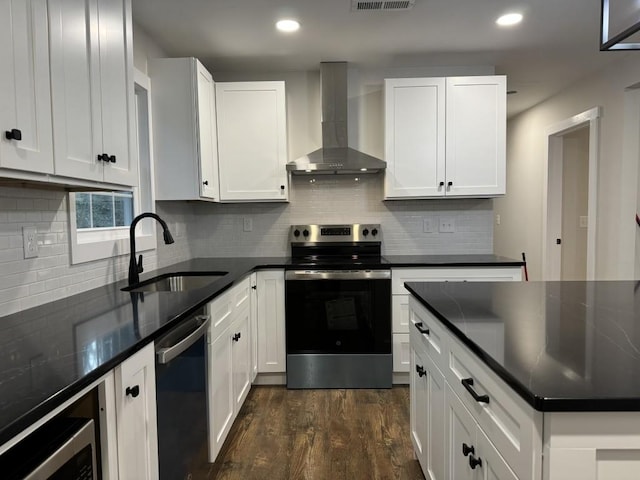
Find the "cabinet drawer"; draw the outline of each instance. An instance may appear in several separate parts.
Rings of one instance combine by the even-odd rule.
[[[393,349],[393,373],[402,373],[409,372],[410,366],[410,343],[409,334],[398,334],[394,333],[392,336],[393,341],[392,345]]]
[[[229,325],[232,319],[232,313],[239,309],[249,305],[250,299],[250,277],[247,276],[209,303],[207,307],[208,313],[211,317],[210,337],[209,341],[214,342]]]
[[[404,282],[432,282],[455,281],[519,281],[522,279],[521,268],[517,267],[444,267],[392,269],[392,294],[406,294],[410,293],[404,287]]]
[[[456,338],[448,336],[448,365],[444,371],[447,381],[465,406],[471,413],[486,435],[519,478],[536,478],[533,473],[540,474],[540,465],[533,462],[539,457],[536,439],[540,437],[543,416],[528,405],[498,377],[468,351]]]
[[[447,344],[446,340],[447,334],[442,326],[425,308],[412,298],[410,300],[410,322],[409,320],[410,338],[412,343],[422,345],[425,351],[439,368],[444,371],[446,364],[446,356]]]
[[[392,295],[392,333],[409,333],[409,295]]]

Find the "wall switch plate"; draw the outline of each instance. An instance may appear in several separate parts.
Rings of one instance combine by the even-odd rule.
[[[253,228],[253,224],[252,219],[251,217],[244,217],[243,220],[243,230],[246,232],[251,232]]]
[[[495,219],[496,217],[496,225],[501,225],[501,218],[500,214],[496,214]]]
[[[452,217],[440,217],[439,224],[439,232],[442,233],[454,233],[455,231],[455,219]]]
[[[38,257],[37,232],[37,228],[34,226],[30,227],[23,227],[23,236],[24,258],[31,258]]]
[[[423,232],[426,233],[433,233],[435,228],[434,225],[435,223],[433,219],[429,218],[424,218],[423,221]]]

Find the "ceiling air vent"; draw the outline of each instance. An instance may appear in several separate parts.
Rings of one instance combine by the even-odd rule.
[[[415,3],[415,0],[400,0],[378,1],[352,0],[352,11],[389,11],[408,10],[412,9]]]

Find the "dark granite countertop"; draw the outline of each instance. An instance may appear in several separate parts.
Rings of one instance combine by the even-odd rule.
[[[99,378],[138,350],[159,337],[253,270],[268,268],[294,268],[289,257],[247,257],[243,258],[212,258],[194,259],[142,274],[141,281],[166,273],[222,271],[229,273],[202,289],[179,292],[165,292],[136,294],[120,291],[127,283],[122,281],[0,318],[0,446],[17,434]],[[384,258],[378,267],[407,266],[470,266],[475,265],[508,266],[522,263],[490,255],[448,256],[396,256]]]
[[[537,411],[640,411],[640,283],[632,281],[597,281],[591,282],[418,283],[410,282],[404,286],[459,339]]]

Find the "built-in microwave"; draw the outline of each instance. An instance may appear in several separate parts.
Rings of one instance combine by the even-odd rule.
[[[97,480],[95,428],[93,420],[84,418],[66,418],[60,417],[51,420],[6,452],[0,458],[0,474],[4,480]]]

